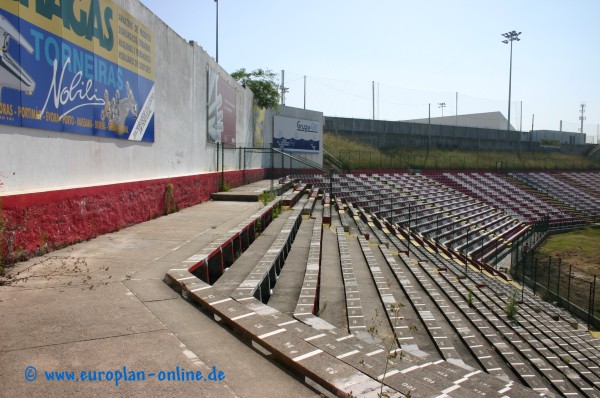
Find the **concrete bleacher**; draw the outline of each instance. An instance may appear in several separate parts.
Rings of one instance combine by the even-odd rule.
[[[318,330],[269,307],[252,297],[241,302],[214,291],[214,288],[184,270],[174,268],[165,275],[165,281],[177,290],[186,299],[194,302],[213,315],[215,319],[227,325],[241,335],[262,347],[296,373],[312,380],[328,391],[340,396],[378,397],[381,390],[389,396],[444,396],[450,392],[464,396],[488,395],[519,396],[535,396],[525,389],[512,383],[505,383],[495,378],[491,379],[478,370],[465,370],[443,361],[426,361],[404,353],[398,359],[389,357],[390,352],[402,352],[398,350],[387,351],[381,347],[361,341],[357,343],[353,335],[323,323]]]
[[[539,191],[551,197],[565,205],[582,213],[586,216],[590,217],[595,220],[600,220],[600,197],[593,191],[589,192],[571,184],[568,179],[562,178],[560,174],[556,175],[541,172],[537,173],[529,172],[531,173],[511,173],[512,176]],[[590,187],[594,187],[594,175],[592,174],[586,177],[589,178],[591,183]]]
[[[312,234],[310,240],[310,244],[307,261],[305,263],[305,271],[297,301],[293,314],[297,318],[309,315],[313,315],[318,312],[319,306],[320,288],[321,256],[323,233],[323,217],[319,217],[319,213],[317,213],[312,230]]]
[[[493,255],[497,251],[502,252],[514,239],[513,233],[517,233],[523,226],[516,227],[521,222],[502,212],[424,176],[420,175],[394,174],[385,174],[376,176],[338,177],[342,182],[335,185],[339,191],[346,185],[353,184],[352,188],[338,193],[334,187],[334,192],[364,209],[387,218],[391,221],[432,238],[442,244],[449,245],[451,249],[466,253],[471,256]],[[388,199],[380,199],[383,195]]]
[[[391,396],[600,396],[600,347],[568,313],[540,300],[525,288],[516,322],[503,313],[510,296],[519,287],[488,266],[451,252],[488,253],[497,240],[508,242],[529,227],[507,214],[419,175],[334,176],[334,196],[322,195],[320,189],[329,187],[330,179],[317,175],[303,175],[301,179],[308,189],[294,196],[301,197],[278,217],[249,245],[238,243],[244,252],[233,256],[233,264],[222,254],[225,271],[216,279],[210,271],[205,281],[197,271],[202,265],[187,263],[168,272],[164,280],[188,300],[194,302],[244,339],[259,346],[296,375],[312,381],[330,393],[342,396],[377,396],[381,388]],[[231,236],[220,239],[206,252],[220,253],[232,243]],[[438,234],[439,242],[429,240]],[[252,245],[260,250],[254,255]]]
[[[488,172],[447,172],[430,175],[435,180],[495,207],[524,222],[533,222],[548,214],[554,220],[564,221],[570,219],[573,215],[568,214],[562,209],[518,185],[503,176]]]
[[[564,172],[559,174],[558,176],[572,185],[585,191],[600,194],[600,172],[594,172],[568,173]]]
[[[343,283],[346,301],[346,309],[348,330],[364,338],[368,338],[367,333],[367,328],[363,311],[358,284],[354,272],[352,264],[353,260],[350,255],[344,231],[338,228],[337,231],[337,236]]]
[[[242,222],[235,228],[222,235],[217,239],[183,262],[184,265],[189,267],[190,271],[200,278],[208,283],[215,283],[229,266],[235,261],[235,257],[245,250],[254,242],[256,235],[266,228],[272,220],[275,209],[279,204],[279,199],[276,199],[263,208],[258,212]]]
[[[418,268],[413,266],[400,267],[398,263],[385,247],[379,247],[384,255],[388,264],[394,271],[398,278],[403,278],[405,274],[404,269],[408,270],[418,282],[421,288],[429,297],[464,344],[478,363],[486,372],[506,381],[512,380],[507,374],[502,363],[492,355],[488,355],[487,348],[481,336],[473,330],[465,315],[456,306],[463,304],[462,309],[465,309],[464,303],[448,300],[425,276]],[[409,260],[405,256],[404,263],[406,264]],[[424,264],[419,264],[422,268]]]
[[[266,304],[273,292],[273,289],[284,265],[302,220],[302,213],[308,204],[310,199],[303,198],[293,207],[281,230],[273,243],[263,256],[250,272],[234,291],[231,295],[239,300],[248,299],[252,297]]]
[[[574,350],[560,352],[559,347],[564,346],[566,341],[556,341],[556,345],[547,346],[547,340],[537,340],[536,336],[540,334],[537,324],[524,320],[520,321],[520,326],[528,326],[524,328],[517,328],[512,324],[506,321],[503,311],[507,296],[512,290],[506,284],[502,284],[493,279],[485,278],[479,272],[466,273],[472,281],[465,283],[458,289],[464,301],[471,291],[477,301],[472,307],[480,312],[500,335],[505,336],[519,335],[520,339],[508,339],[513,348],[522,353],[526,353],[525,357],[554,387],[567,395],[583,393],[589,396],[596,396],[596,392],[593,387],[598,387],[597,380],[589,375],[595,368],[595,364],[589,369],[582,368],[581,364],[568,358],[568,352],[579,352]],[[566,372],[570,383],[566,383],[562,374],[566,368],[576,371],[572,373]],[[454,269],[455,275],[464,272],[452,264],[448,269]],[[448,283],[439,286],[446,292],[450,292]],[[526,303],[522,303],[523,308],[531,310]],[[564,324],[556,328],[565,331]],[[456,296],[452,298],[456,302],[460,300]],[[492,297],[489,292],[495,292]],[[483,289],[483,282],[487,283]]]

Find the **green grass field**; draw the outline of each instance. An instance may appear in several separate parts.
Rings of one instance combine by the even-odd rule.
[[[571,264],[580,271],[590,275],[600,274],[600,229],[585,228],[584,229],[562,234],[554,235],[546,240],[539,250],[541,255],[562,258],[563,264]]]
[[[505,169],[579,170],[600,169],[600,158],[589,158],[574,154],[530,152],[506,152],[445,150],[418,148],[397,148],[381,151],[374,147],[363,143],[346,139],[332,133],[324,133],[324,146],[326,150],[340,161],[349,170],[366,169],[403,169],[407,168],[428,169],[481,169],[492,170],[496,169],[501,165]]]

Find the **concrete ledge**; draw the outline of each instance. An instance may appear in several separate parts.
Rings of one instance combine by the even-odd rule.
[[[230,191],[226,192],[216,192],[211,194],[211,199],[218,201],[233,201],[252,202],[256,202],[260,200],[260,196],[263,192],[241,192]]]

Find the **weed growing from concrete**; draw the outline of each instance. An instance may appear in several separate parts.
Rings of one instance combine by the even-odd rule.
[[[467,302],[470,308],[473,305],[474,295],[472,290],[470,289],[468,289]]]
[[[380,388],[378,393],[378,397],[385,398],[391,398],[390,394],[384,390],[385,383],[385,379],[391,366],[397,361],[401,362],[405,356],[404,351],[398,348],[398,336],[396,332],[396,326],[398,326],[398,320],[401,319],[400,312],[404,305],[401,303],[396,303],[394,304],[390,304],[389,311],[393,319],[392,326],[392,330],[393,336],[390,338],[382,339],[385,345],[386,357],[385,366],[380,380]],[[376,309],[374,319],[375,325],[367,329],[368,333],[374,338],[381,338],[377,326],[379,312]],[[410,398],[412,390],[409,389],[404,395]],[[415,324],[414,330],[418,330]]]
[[[228,182],[224,181],[221,183],[220,190],[222,192],[226,192],[230,191],[232,187],[231,186]]]
[[[515,289],[511,295],[508,300],[505,309],[505,313],[510,320],[516,320],[518,313],[518,309],[517,292]]]
[[[173,184],[167,184],[165,188],[165,214],[167,215],[178,211],[178,207],[176,201],[174,197],[174,188]]]

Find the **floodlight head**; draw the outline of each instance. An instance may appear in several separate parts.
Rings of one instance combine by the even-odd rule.
[[[504,36],[506,40],[503,41],[503,43],[508,44],[509,42],[516,41],[520,41],[520,39],[518,36],[523,32],[517,32],[513,30],[513,31],[505,33],[502,34],[503,38]]]

